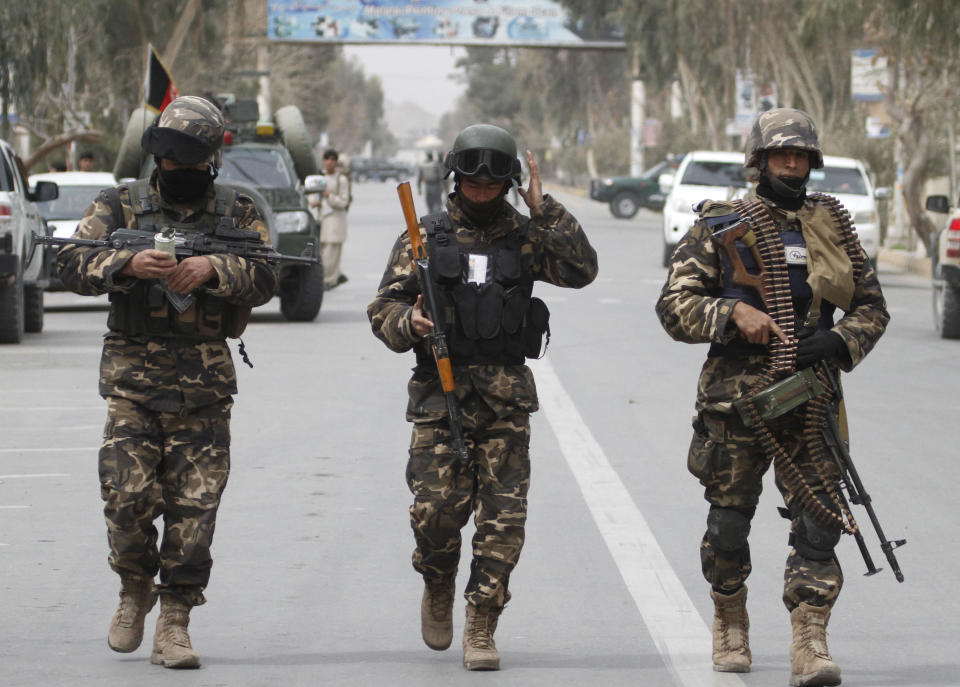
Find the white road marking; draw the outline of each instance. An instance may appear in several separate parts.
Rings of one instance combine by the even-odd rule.
[[[0,453],[37,453],[60,452],[82,452],[99,451],[99,446],[94,447],[60,447],[38,448],[0,448]]]
[[[0,510],[28,509],[32,506],[22,505],[0,505]]]
[[[577,481],[592,515],[655,644],[675,682],[682,687],[705,687],[710,686],[743,687],[743,682],[737,675],[716,673],[712,669],[711,647],[712,632],[700,616],[656,540],[643,516],[563,387],[549,362],[542,359],[533,364],[541,406],[558,440],[561,450]]]
[[[32,474],[16,474],[0,475],[0,480],[15,479],[51,478],[56,477],[68,477],[70,473],[34,473]]]

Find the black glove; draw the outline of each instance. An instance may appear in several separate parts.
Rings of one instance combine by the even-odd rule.
[[[797,369],[807,368],[822,360],[831,360],[845,355],[847,351],[846,344],[841,336],[831,330],[804,328],[797,335],[798,340],[796,365]]]

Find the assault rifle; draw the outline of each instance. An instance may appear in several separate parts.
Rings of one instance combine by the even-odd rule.
[[[313,255],[313,244],[308,244],[301,256],[284,255],[277,252],[268,244],[264,243],[256,231],[229,226],[225,224],[218,225],[212,234],[197,232],[175,232],[169,227],[164,227],[160,233],[166,238],[173,238],[175,257],[182,258],[199,255],[230,254],[245,258],[263,259],[271,263],[282,261],[317,264],[320,258]],[[118,250],[124,249],[138,252],[155,247],[155,232],[120,227],[103,240],[68,237],[57,237],[32,234],[28,263],[32,257],[37,244],[54,245],[74,245],[112,248]]]
[[[886,538],[872,505],[872,498],[866,492],[855,467],[837,421],[837,411],[842,398],[841,389],[831,368],[826,362],[821,361],[818,365],[836,392],[821,425],[821,432],[825,442],[841,474],[840,485],[849,497],[850,502],[864,507],[881,544],[881,548],[898,582],[903,582],[904,578],[893,550],[906,544],[906,539],[890,540]],[[867,577],[883,570],[875,567],[862,536],[857,532],[855,538],[867,568]],[[839,497],[844,498],[842,490]]]
[[[426,248],[421,238],[418,219],[416,215],[409,181],[403,181],[397,188],[411,244],[412,259],[424,301],[426,312],[434,324],[433,331],[426,337],[432,350],[440,380],[447,411],[448,422],[453,441],[453,452],[458,460],[466,463],[469,459],[469,454],[465,444],[461,422],[459,405],[455,391],[455,385],[445,332],[444,311],[438,300],[433,279],[430,273],[430,265]]]

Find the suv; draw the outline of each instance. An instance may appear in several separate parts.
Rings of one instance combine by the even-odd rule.
[[[874,189],[863,163],[857,159],[824,155],[824,168],[810,170],[810,177],[807,187],[807,193],[821,192],[836,197],[850,213],[861,245],[875,267],[879,250],[879,218],[876,199],[889,197],[889,188]]]
[[[664,202],[663,215],[663,244],[662,263],[664,267],[669,265],[672,255],[679,241],[694,224],[697,218],[692,206],[705,199],[729,200],[742,196],[747,186],[745,175],[743,153],[718,151],[695,151],[685,155],[675,174],[665,173],[660,176],[659,184],[667,194]]]
[[[374,158],[359,158],[350,158],[348,169],[351,180],[361,182],[368,180],[384,182],[392,179],[397,182],[407,179],[411,176],[410,168],[400,163]]]
[[[33,192],[29,190],[23,162],[10,145],[0,139],[0,343],[19,343],[25,332],[40,332],[43,326],[43,290],[45,285],[44,256],[42,252],[36,259],[30,260],[33,233],[46,234],[46,224],[34,203],[56,199],[58,192],[57,184],[47,181],[38,182]]]
[[[659,176],[677,169],[679,162],[664,160],[637,177],[629,176],[607,177],[590,180],[590,198],[597,201],[609,203],[610,212],[617,218],[628,219],[633,217],[642,206],[654,211],[662,211],[664,204],[664,196],[659,184]]]
[[[31,187],[43,181],[56,183],[59,189],[58,198],[37,203],[37,209],[46,222],[49,234],[60,239],[72,236],[89,205],[95,200],[102,189],[114,186],[116,182],[112,174],[108,172],[77,171],[55,172],[34,174],[29,177]],[[57,273],[56,262],[56,250],[46,251],[46,270],[48,282],[46,289],[50,291],[64,290]]]
[[[926,210],[941,213],[951,213],[942,229],[932,236],[930,248],[934,323],[942,338],[960,339],[960,208],[951,209],[948,197],[943,195],[927,196],[926,203]]]
[[[300,109],[294,106],[283,107],[274,112],[274,122],[260,121],[257,102],[243,100],[227,103],[223,108],[227,127],[222,148],[223,161],[216,183],[231,187],[252,197],[268,225],[272,243],[278,252],[289,255],[302,255],[310,244],[313,256],[320,255],[320,226],[310,211],[302,183],[307,176],[317,174],[317,164]],[[280,261],[278,292],[282,314],[290,321],[313,321],[320,310],[324,292],[322,263],[306,264]],[[140,149],[140,137],[154,117],[137,110],[131,116],[114,171],[118,179],[130,176],[148,177],[152,171],[154,160]]]

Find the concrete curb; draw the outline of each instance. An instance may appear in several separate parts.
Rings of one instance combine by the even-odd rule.
[[[928,278],[931,276],[931,260],[927,257],[920,257],[911,251],[884,248],[880,248],[878,256],[878,262],[882,265]]]

